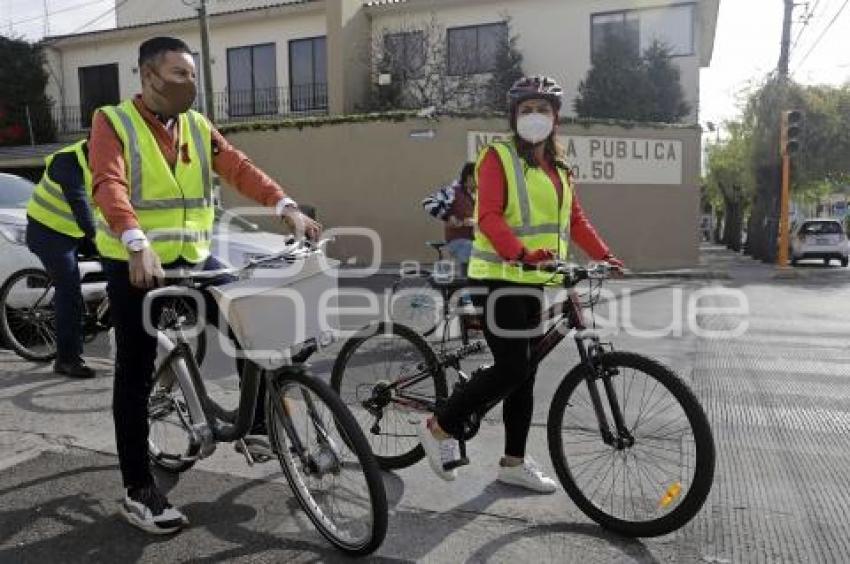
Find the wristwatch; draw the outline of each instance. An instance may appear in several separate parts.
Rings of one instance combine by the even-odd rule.
[[[139,239],[135,239],[127,242],[126,245],[127,249],[131,252],[139,252],[148,247],[151,246],[146,238],[141,238]]]
[[[295,200],[289,197],[284,197],[277,203],[276,208],[277,215],[282,216],[285,211],[296,211],[299,209],[298,205]]]

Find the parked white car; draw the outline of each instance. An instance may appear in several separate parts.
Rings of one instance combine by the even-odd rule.
[[[0,288],[12,274],[26,268],[42,268],[40,261],[25,245],[26,221],[26,207],[35,186],[31,181],[11,174],[0,173]],[[250,259],[277,251],[283,246],[284,236],[267,232],[260,231],[256,225],[241,217],[219,209],[212,239],[212,251],[215,256],[233,266],[240,266]],[[81,267],[81,272],[84,276],[84,281],[101,276],[96,265]]]
[[[840,221],[835,219],[811,219],[797,221],[791,231],[790,256],[792,265],[796,265],[799,261],[810,259],[822,260],[825,265],[829,265],[831,260],[838,260],[844,267],[848,266],[848,254],[850,254],[850,245]]]

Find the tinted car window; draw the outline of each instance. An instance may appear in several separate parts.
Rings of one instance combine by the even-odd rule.
[[[838,234],[842,233],[841,226],[836,222],[829,221],[831,222],[808,222],[801,227],[800,233],[804,235],[831,234]]]
[[[29,180],[9,174],[0,174],[0,208],[25,208],[33,192],[35,185]]]

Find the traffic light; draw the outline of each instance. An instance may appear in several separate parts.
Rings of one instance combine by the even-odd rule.
[[[798,152],[802,149],[803,139],[803,129],[804,115],[802,111],[798,110],[791,110],[783,112],[782,129],[782,136],[783,140],[782,147],[783,154],[791,155]]]

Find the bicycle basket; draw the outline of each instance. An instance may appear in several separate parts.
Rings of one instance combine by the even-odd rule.
[[[326,336],[339,331],[337,268],[339,263],[316,253],[290,264],[281,264],[279,268],[255,270],[249,278],[209,289],[246,355],[263,368],[273,369],[281,366],[293,347],[314,339],[323,342]]]

